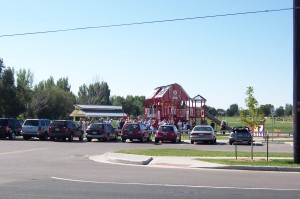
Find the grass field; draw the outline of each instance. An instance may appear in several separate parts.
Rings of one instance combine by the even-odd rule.
[[[168,149],[148,149],[128,150],[124,150],[118,151],[118,153],[133,154],[137,155],[156,156],[166,156],[189,157],[197,157],[196,159],[198,160],[226,165],[236,165],[259,166],[266,166],[289,167],[300,167],[300,164],[295,164],[292,158],[294,154],[290,153],[269,153],[269,160],[267,161],[266,157],[266,153],[262,152],[254,152],[252,160],[250,152],[238,152],[238,157],[239,158],[235,159],[235,153],[230,151],[206,151],[187,149],[178,149],[170,148]]]
[[[275,131],[280,132],[292,132],[293,130],[293,119],[292,117],[288,117],[274,118],[272,121],[272,118],[268,117],[266,117],[265,130],[271,132]],[[216,117],[220,120],[226,120],[229,124],[230,127],[238,126],[242,126],[243,125],[241,122],[240,117]],[[217,130],[221,129],[219,128],[221,127],[217,126]],[[209,123],[211,122],[209,121],[208,121]]]
[[[286,167],[300,167],[300,164],[295,164],[293,160],[291,159],[274,159],[267,161],[265,160],[267,159],[257,159],[255,160],[245,159],[206,159],[197,158],[197,160],[220,164],[233,166],[233,165],[252,166],[267,166]]]

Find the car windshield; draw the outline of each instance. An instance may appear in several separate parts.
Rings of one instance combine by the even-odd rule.
[[[126,126],[125,124],[124,130],[137,130],[139,128],[138,124],[127,124]]]
[[[8,124],[8,120],[6,119],[0,119],[0,126],[3,126]]]
[[[171,126],[160,126],[159,129],[161,131],[174,131],[173,127]]]
[[[26,120],[24,124],[24,125],[29,126],[38,126],[38,120]]]
[[[194,127],[194,131],[212,131],[211,127],[207,127],[198,126]]]
[[[249,132],[245,130],[243,131],[237,131],[237,137],[250,137],[251,136]],[[234,135],[235,137],[235,134]]]
[[[90,128],[97,129],[103,129],[103,124],[93,123],[90,125]]]
[[[66,121],[54,121],[49,125],[52,126],[62,127],[66,126]]]

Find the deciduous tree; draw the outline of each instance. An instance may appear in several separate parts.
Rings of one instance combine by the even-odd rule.
[[[240,112],[241,122],[245,125],[250,127],[253,129],[257,126],[265,123],[265,121],[266,121],[262,112],[258,105],[258,102],[253,95],[254,94],[254,90],[253,87],[247,87],[247,91],[246,92],[247,98],[245,99],[246,107],[248,108],[248,112],[242,108],[240,108]]]

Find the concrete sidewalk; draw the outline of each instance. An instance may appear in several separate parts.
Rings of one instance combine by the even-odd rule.
[[[195,169],[199,168],[214,169],[222,169],[245,170],[268,171],[275,171],[296,172],[300,172],[300,167],[295,168],[289,167],[282,167],[260,166],[230,166],[219,164],[206,162],[204,161],[196,160],[197,157],[168,157],[156,156],[150,157],[152,156],[135,155],[116,153],[106,153],[102,155],[91,156],[89,159],[97,162],[108,163],[122,164],[133,165],[137,165],[150,167],[167,168],[174,168]],[[198,157],[202,159],[204,157]]]

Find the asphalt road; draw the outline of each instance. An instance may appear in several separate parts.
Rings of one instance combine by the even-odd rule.
[[[231,198],[273,198],[300,198],[300,173],[222,170],[204,169],[155,168],[144,166],[106,164],[90,161],[88,157],[94,155],[98,155],[108,152],[124,149],[149,148],[188,148],[206,150],[234,150],[233,146],[222,144],[215,145],[167,144],[156,145],[147,143],[95,142],[89,143],[76,141],[72,143],[66,142],[55,142],[34,140],[29,141],[17,140],[19,141],[0,140],[0,198],[23,198],[27,199],[42,198],[136,198],[174,198]],[[292,152],[294,148],[289,144],[270,144],[270,151]],[[254,151],[264,151],[266,146],[255,146]],[[249,146],[239,146],[239,150],[250,150]]]

